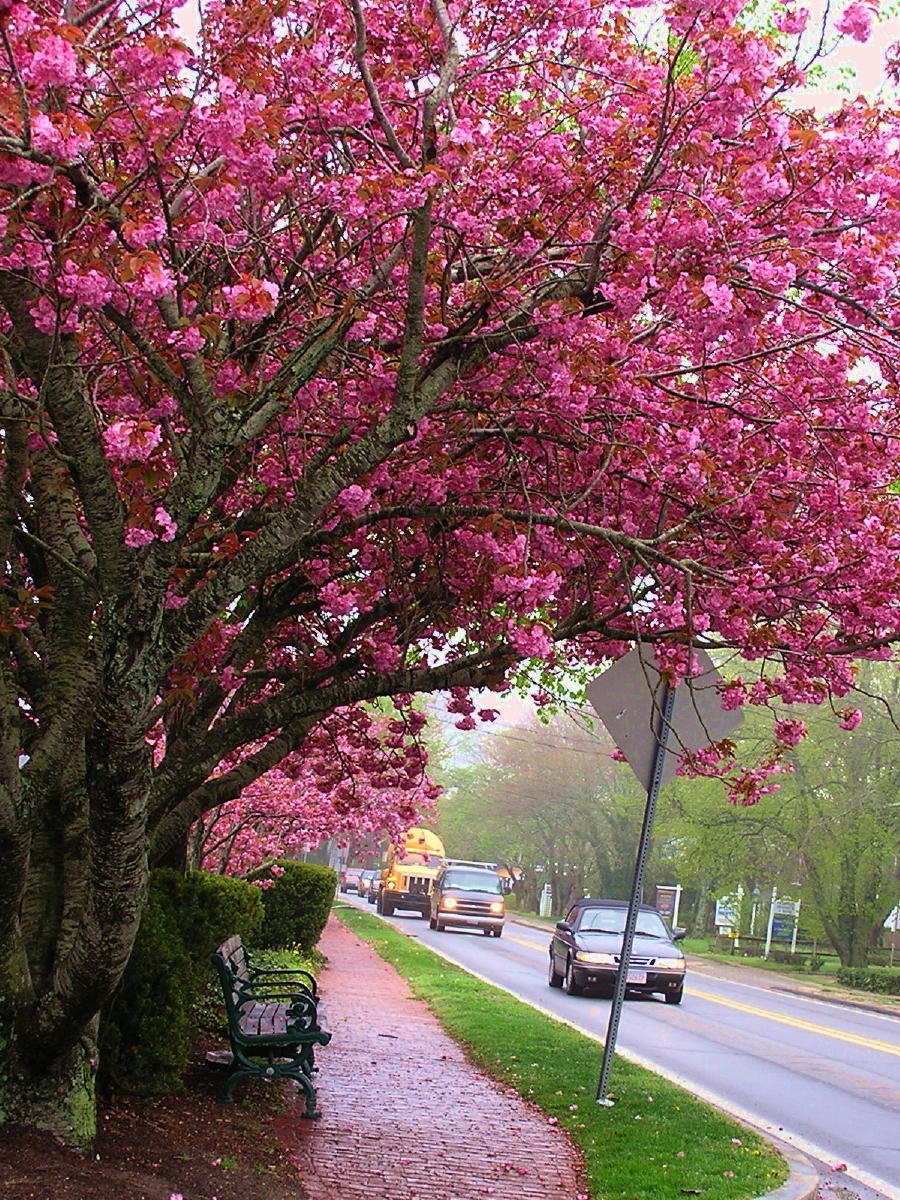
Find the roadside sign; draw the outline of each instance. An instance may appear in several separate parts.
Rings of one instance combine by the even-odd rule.
[[[656,885],[655,905],[673,928],[677,925],[678,916],[682,889],[680,885]]]
[[[776,900],[774,907],[772,926],[772,940],[790,941],[793,936],[797,922],[800,905],[799,902],[784,900]]]
[[[714,922],[717,930],[727,931],[739,927],[740,896],[724,897],[716,901],[715,915]]]
[[[651,647],[641,643],[586,687],[586,695],[648,794],[637,853],[596,1098],[598,1105],[612,1105],[606,1091],[630,967],[630,961],[657,798],[662,785],[674,775],[678,762],[686,751],[700,749],[726,738],[741,721],[740,711],[723,711],[718,686],[722,679],[708,655],[700,650],[693,652],[700,671],[672,688]]]
[[[659,741],[656,731],[666,682],[651,647],[640,645],[621,658],[587,686],[586,695],[645,790],[649,790]],[[697,675],[680,683],[674,690],[674,707],[663,758],[660,787],[674,776],[680,756],[687,750],[698,750],[728,737],[742,721],[741,710],[723,710],[719,693],[720,675],[706,652],[697,649],[694,653],[700,668]]]

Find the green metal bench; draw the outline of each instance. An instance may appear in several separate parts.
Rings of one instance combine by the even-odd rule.
[[[282,979],[261,977],[263,972],[245,979],[236,972],[234,962],[235,938],[230,938],[212,956],[221,982],[233,1062],[225,1086],[223,1100],[232,1101],[235,1086],[243,1079],[253,1077],[269,1080],[289,1078],[297,1082],[306,1097],[305,1117],[318,1117],[316,1092],[311,1077],[315,1069],[314,1052],[315,1046],[328,1044],[332,1035],[323,1025],[323,1016],[315,994],[306,983],[293,977]]]

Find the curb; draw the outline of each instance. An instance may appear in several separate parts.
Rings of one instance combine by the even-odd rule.
[[[819,1174],[811,1160],[791,1146],[775,1139],[763,1131],[755,1130],[772,1143],[788,1164],[790,1172],[788,1180],[777,1189],[758,1200],[815,1200],[821,1180]]]

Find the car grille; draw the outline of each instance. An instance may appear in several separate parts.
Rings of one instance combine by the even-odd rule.
[[[467,915],[478,916],[491,915],[490,902],[484,901],[458,899],[456,907],[453,911],[460,915]]]
[[[633,968],[644,968],[654,966],[656,961],[655,957],[643,956],[638,956],[632,955],[629,960],[629,966]],[[615,960],[617,964],[620,962],[620,955],[615,955]]]
[[[427,895],[429,892],[431,881],[430,877],[420,877],[410,876],[407,880],[407,891],[412,894]]]

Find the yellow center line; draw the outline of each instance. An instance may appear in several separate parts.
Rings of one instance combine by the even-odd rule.
[[[716,1004],[798,1029],[825,1036],[837,1040],[900,1057],[900,1045],[891,1043],[836,1029],[798,1018],[777,1013],[773,1011],[723,997],[697,988],[689,982],[687,989],[690,995],[699,997]]]
[[[509,942],[514,942],[527,948],[534,950],[540,950],[541,952],[548,953],[547,947],[539,945],[536,942],[528,940],[509,934],[505,928],[504,933],[504,939]]]
[[[687,981],[687,990],[689,994],[746,1014],[756,1016],[797,1029],[817,1034],[865,1048],[900,1057],[900,1045],[891,1043],[836,1029],[798,1018],[777,1013],[770,1010],[723,997],[696,987],[689,973]],[[513,942],[532,950],[545,951],[534,942],[508,934],[505,940]]]

